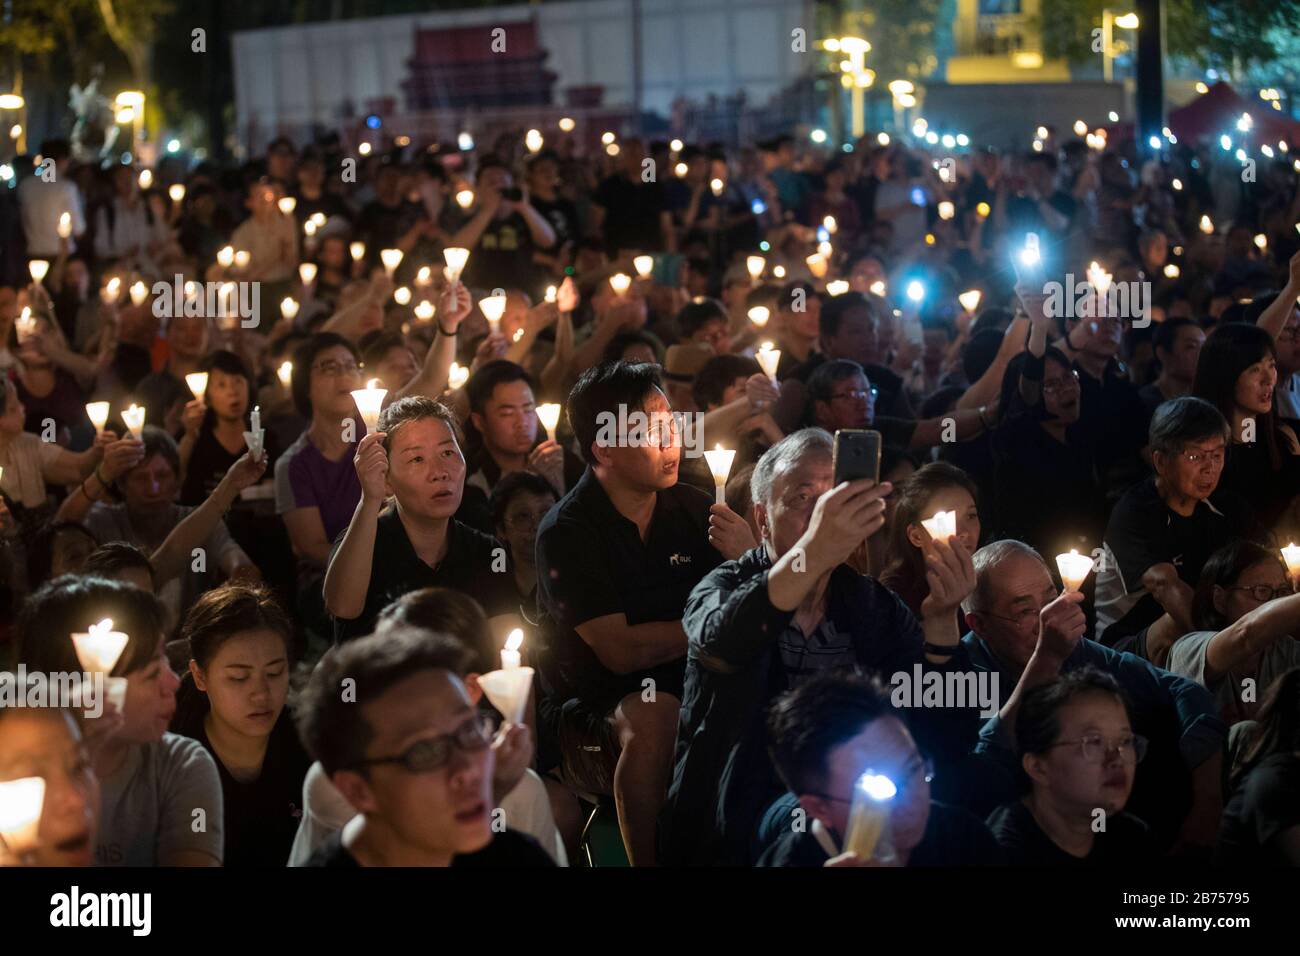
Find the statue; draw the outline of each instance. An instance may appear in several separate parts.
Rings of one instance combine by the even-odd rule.
[[[74,83],[70,90],[69,103],[76,117],[71,136],[71,146],[74,159],[83,162],[100,162],[110,156],[120,131],[114,120],[113,106],[105,96],[99,92],[99,85],[102,74],[102,66],[96,66],[92,77],[84,88]]]

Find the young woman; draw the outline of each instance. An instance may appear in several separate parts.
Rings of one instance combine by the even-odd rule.
[[[1270,529],[1277,525],[1300,489],[1300,443],[1291,427],[1279,421],[1276,410],[1277,367],[1275,342],[1265,329],[1243,323],[1229,323],[1218,326],[1205,340],[1199,355],[1191,393],[1214,404],[1231,425],[1231,438],[1219,487],[1235,492],[1253,504],[1261,522]]]
[[[91,754],[73,712],[59,707],[0,707],[0,784],[32,777],[43,778],[45,787],[41,814],[32,845],[8,846],[0,838],[0,866],[29,865],[45,867],[85,867],[93,864],[100,805],[100,788],[92,768]],[[25,700],[29,685],[22,681],[15,686],[15,693]]]
[[[93,577],[67,575],[48,582],[28,598],[17,621],[17,656],[30,672],[83,672],[71,636],[108,617],[114,630],[127,635],[126,645],[109,676],[128,678],[120,726],[94,753],[94,770],[102,791],[100,821],[94,859],[99,866],[218,866],[222,864],[223,818],[221,786],[214,761],[198,742],[166,731],[176,708],[177,677],[168,665],[164,650],[164,609],[153,594],[129,585]]]
[[[233,352],[218,350],[202,363],[201,369],[209,374],[204,398],[191,400],[185,407],[183,418],[184,433],[179,443],[179,455],[184,476],[180,499],[182,505],[198,505],[211,494],[230,468],[247,450],[244,433],[250,429],[252,377],[243,360]],[[264,444],[267,451],[267,462],[273,463],[278,453],[272,446],[274,436],[267,430]]]
[[[919,619],[922,603],[929,594],[925,571],[925,547],[931,537],[921,523],[940,511],[956,511],[956,537],[971,554],[979,547],[981,528],[974,483],[958,467],[942,462],[931,462],[895,486],[894,507],[890,528],[889,559],[879,581],[900,596]]]
[[[1026,797],[996,809],[986,821],[1013,866],[1122,866],[1152,858],[1147,824],[1122,811],[1131,794],[1136,768],[1146,750],[1146,741],[1132,732],[1127,704],[1113,677],[1087,666],[1031,690],[1022,700],[1016,718],[1016,744],[1032,788]]]
[[[1236,540],[1215,552],[1204,564],[1192,604],[1192,617],[1197,629],[1175,640],[1162,666],[1174,673],[1197,681],[1214,694],[1222,716],[1229,725],[1253,718],[1268,688],[1286,671],[1300,664],[1300,645],[1290,635],[1300,634],[1300,595],[1295,595],[1278,552],[1246,540]]]
[[[543,517],[558,500],[557,492],[546,479],[530,472],[512,472],[501,479],[494,488],[489,503],[497,539],[506,545],[512,575],[518,595],[521,613],[526,619],[535,620],[537,573],[535,558],[536,531]]]
[[[228,584],[205,593],[188,613],[180,634],[189,644],[190,659],[179,697],[180,703],[172,730],[196,740],[215,758],[223,792],[226,866],[285,866],[298,827],[303,781],[310,763],[286,709],[291,662],[292,624],[268,589]]]
[[[1300,866],[1300,666],[1281,675],[1266,695],[1231,782],[1232,794],[1226,805],[1214,864],[1227,867],[1251,867]]]

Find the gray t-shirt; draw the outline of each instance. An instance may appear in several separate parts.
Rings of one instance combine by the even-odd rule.
[[[1219,631],[1199,631],[1190,633],[1178,639],[1170,649],[1165,667],[1173,673],[1196,681],[1211,691],[1224,721],[1231,725],[1243,720],[1252,719],[1267,690],[1282,673],[1300,664],[1300,643],[1288,636],[1281,637],[1265,647],[1261,654],[1257,674],[1250,675],[1232,671],[1219,677],[1212,686],[1205,681],[1206,654],[1211,640]],[[1243,700],[1245,693],[1244,679],[1253,676],[1255,682],[1249,700]]]
[[[159,742],[132,746],[121,768],[101,781],[102,801],[95,862],[100,866],[154,866],[177,851],[194,850],[210,855],[218,865],[222,862],[224,849],[222,788],[216,765],[211,755],[196,740],[165,732]]]

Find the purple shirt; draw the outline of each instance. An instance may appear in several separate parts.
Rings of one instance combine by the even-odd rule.
[[[361,487],[352,462],[360,439],[351,445],[348,453],[337,461],[328,460],[310,441],[306,431],[276,461],[274,483],[277,514],[282,515],[293,509],[315,507],[319,510],[327,539],[332,542],[346,529],[361,497]]]

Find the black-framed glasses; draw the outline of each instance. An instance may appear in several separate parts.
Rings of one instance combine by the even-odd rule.
[[[979,610],[978,613],[1014,624],[1018,627],[1024,628],[1037,623],[1041,614],[1041,609],[1027,608],[1012,616],[1001,615],[986,611]]]
[[[331,377],[359,375],[361,370],[357,363],[341,363],[332,359],[312,365],[312,369],[326,376]]]
[[[1238,586],[1225,588],[1229,591],[1249,591],[1254,600],[1261,603],[1291,595],[1294,591],[1289,585],[1277,588],[1273,588],[1267,585],[1257,585],[1253,586]]]
[[[929,758],[922,758],[918,757],[909,766],[906,772],[907,776],[902,781],[893,781],[899,792],[905,791],[922,783],[929,784],[934,780],[936,773],[933,761]],[[852,803],[852,797],[844,797],[809,791],[807,795],[814,796],[837,802]]]
[[[1082,759],[1089,764],[1099,765],[1105,762],[1107,757],[1113,753],[1125,760],[1130,760],[1135,764],[1141,762],[1146,754],[1148,746],[1148,738],[1135,734],[1124,735],[1112,741],[1107,739],[1100,733],[1090,733],[1074,739],[1059,741],[1051,745],[1049,749],[1065,746],[1078,746]]]
[[[449,762],[456,749],[469,753],[480,751],[489,746],[497,725],[497,718],[494,714],[479,713],[469,718],[452,733],[417,741],[399,755],[364,759],[357,762],[356,768],[385,764],[398,764],[409,773],[427,773],[441,769]]]

